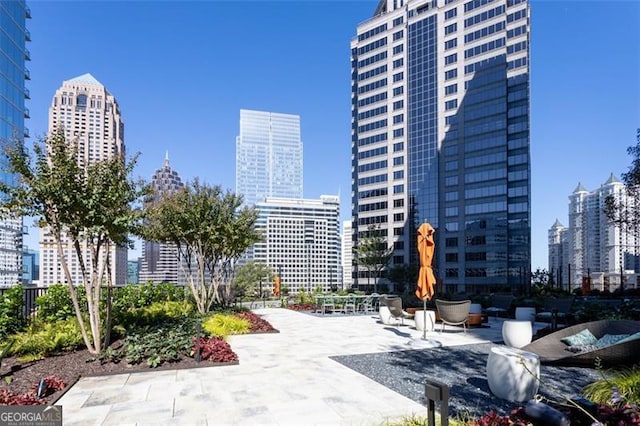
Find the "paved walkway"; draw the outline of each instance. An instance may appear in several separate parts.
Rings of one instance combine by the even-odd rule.
[[[381,324],[376,315],[341,317],[319,317],[280,308],[268,308],[255,310],[281,332],[278,333],[232,336],[228,342],[239,357],[239,365],[190,369],[157,371],[82,378],[56,403],[63,406],[64,425],[290,425],[382,425],[386,421],[413,415],[427,416],[425,407],[328,358],[329,356],[405,350],[421,347],[423,332],[415,330],[412,321],[406,321],[409,326],[394,327]],[[449,346],[501,340],[501,321],[490,318],[491,327],[471,329],[466,335],[460,331],[430,332],[426,335],[430,342]]]

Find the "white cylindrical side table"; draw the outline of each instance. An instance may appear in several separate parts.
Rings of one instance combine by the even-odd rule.
[[[414,318],[415,324],[417,330],[425,331],[433,331],[435,328],[435,312],[431,310],[416,310]]]
[[[492,348],[487,361],[487,378],[489,387],[492,393],[500,398],[516,402],[521,402],[529,400],[537,393],[539,386],[540,365],[539,358],[536,354],[518,349],[501,346],[497,346]]]
[[[536,308],[534,307],[516,307],[515,314],[515,319],[517,320],[521,320],[526,321],[535,322],[536,314]]]
[[[388,325],[392,324],[391,315],[389,308],[386,306],[381,305],[380,307],[379,305],[379,313],[380,319],[383,324]]]
[[[502,329],[502,335],[505,345],[516,348],[522,347],[528,344],[532,341],[532,325],[530,321],[509,320],[505,320]]]

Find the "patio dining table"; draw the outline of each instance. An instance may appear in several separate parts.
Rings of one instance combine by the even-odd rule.
[[[316,312],[326,313],[326,309],[322,307],[331,307],[331,312],[342,310],[344,309],[338,306],[343,306],[350,299],[355,299],[355,311],[363,312],[363,302],[372,295],[351,294],[347,295],[319,294],[315,295]],[[378,298],[375,295],[374,298]]]

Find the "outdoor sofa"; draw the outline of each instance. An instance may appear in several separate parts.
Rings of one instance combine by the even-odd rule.
[[[540,338],[520,349],[537,354],[542,364],[565,365],[595,367],[597,357],[603,366],[629,365],[640,362],[640,321],[626,320],[601,320],[578,324],[564,328]],[[612,344],[599,347],[594,344],[582,346],[586,349],[580,352],[572,352],[569,345],[561,340],[575,336],[587,329],[595,338],[600,339],[606,335],[629,335],[629,337]]]

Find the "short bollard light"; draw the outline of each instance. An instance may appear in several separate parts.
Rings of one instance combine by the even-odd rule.
[[[200,363],[201,359],[201,348],[200,344],[201,330],[201,323],[197,321],[196,326],[196,339],[195,358],[196,362]]]
[[[440,402],[441,424],[443,426],[448,426],[448,418],[449,414],[448,405],[450,387],[446,384],[432,379],[427,379],[425,385],[425,395],[428,402],[428,426],[435,426],[435,402]]]
[[[47,384],[45,379],[44,378],[39,381],[39,383],[37,387],[36,395],[40,398],[42,398],[46,395],[48,388]]]

